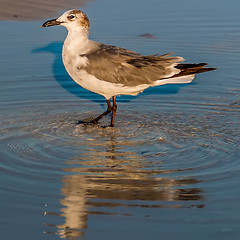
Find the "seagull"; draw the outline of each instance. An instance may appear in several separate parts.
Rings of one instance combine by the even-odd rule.
[[[195,74],[215,70],[215,68],[205,68],[206,63],[191,64],[187,63],[180,63],[185,60],[181,57],[170,56],[172,53],[161,55],[158,54],[146,56],[127,49],[115,46],[103,44],[89,39],[89,33],[90,25],[88,17],[83,11],[74,9],[65,12],[58,18],[46,21],[42,26],[42,28],[57,25],[66,26],[68,33],[63,45],[62,54],[62,59],[66,70],[72,79],[79,85],[88,90],[101,95],[107,99],[107,110],[100,115],[88,121],[79,121],[79,123],[84,123],[95,124],[104,116],[112,112],[110,127],[113,127],[117,106],[115,97],[121,95],[136,95],[148,88],[166,84],[189,83],[194,79]],[[112,106],[110,101],[112,97]]]

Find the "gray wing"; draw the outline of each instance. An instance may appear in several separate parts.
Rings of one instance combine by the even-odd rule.
[[[97,48],[85,55],[88,58],[89,62],[84,68],[88,73],[94,75],[99,79],[113,83],[120,83],[126,86],[136,86],[142,84],[152,84],[156,81],[174,75],[180,71],[174,67],[178,62],[184,60],[179,57],[169,57],[170,54],[161,55],[161,56],[156,55],[144,56],[135,52],[126,49],[108,45],[100,44],[97,47]]]

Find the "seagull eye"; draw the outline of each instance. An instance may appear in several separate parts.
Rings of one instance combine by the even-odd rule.
[[[75,15],[69,15],[68,18],[69,20],[73,20],[75,17]]]

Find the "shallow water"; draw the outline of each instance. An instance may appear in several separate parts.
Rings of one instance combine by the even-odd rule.
[[[87,91],[75,84],[66,73],[61,61],[61,47],[67,31],[61,27],[41,29],[41,23],[46,20],[27,22],[1,22],[0,48],[1,52],[0,125],[1,130],[0,145],[0,205],[1,209],[0,224],[3,239],[160,239],[180,239],[238,239],[240,235],[240,192],[239,188],[240,154],[239,146],[240,140],[239,118],[240,114],[240,81],[239,74],[240,30],[239,3],[232,0],[222,4],[217,1],[196,3],[192,1],[148,1],[141,4],[137,2],[100,0],[88,4],[83,10],[87,13],[91,21],[91,39],[128,48],[145,54],[173,52],[177,55],[183,56],[188,62],[208,62],[211,67],[218,67],[217,71],[202,74],[197,76],[193,83],[186,85],[167,85],[148,89],[137,97],[124,96],[117,98],[118,108],[115,128],[104,128],[109,122],[108,116],[95,126],[75,125],[76,121],[97,115],[105,110],[105,101],[102,97]],[[147,33],[151,34],[155,38],[146,38],[138,36]]]

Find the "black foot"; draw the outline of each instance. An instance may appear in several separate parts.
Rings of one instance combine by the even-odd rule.
[[[111,128],[115,126],[113,125],[109,124],[111,125],[105,125],[101,127],[103,128]]]
[[[87,118],[89,119],[79,120],[76,122],[77,126],[79,124],[89,125],[87,124],[96,124],[99,122],[95,121],[94,122],[94,118]]]
[[[78,120],[76,123],[76,125],[80,125],[81,124],[86,126],[89,125],[94,125],[99,123],[95,121],[94,122],[94,118],[88,118],[90,119]],[[115,126],[111,124],[110,125],[106,125],[100,126],[103,128],[111,128]]]

